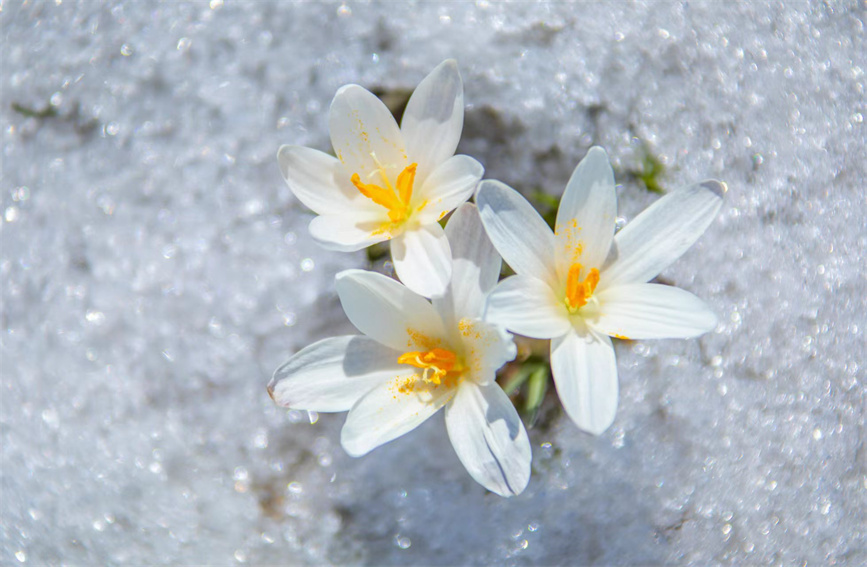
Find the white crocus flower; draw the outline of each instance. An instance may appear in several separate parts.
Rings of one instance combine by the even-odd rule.
[[[268,389],[273,399],[282,406],[324,412],[350,411],[340,437],[343,448],[352,456],[359,456],[412,430],[444,406],[447,432],[461,462],[476,481],[501,496],[519,495],[529,482],[531,453],[528,436],[512,403],[495,381],[495,371],[517,354],[511,336],[501,328],[481,320],[487,294],[497,282],[501,261],[484,232],[475,205],[465,204],[454,213],[445,230],[455,255],[452,276],[443,296],[430,302],[398,282],[379,273],[351,269],[338,274],[336,288],[347,316],[363,335],[327,338],[300,351],[276,371]]]
[[[605,151],[595,146],[576,168],[561,199],[554,234],[530,204],[514,190],[497,181],[483,181],[478,190],[477,201],[485,228],[496,249],[517,274],[502,281],[489,296],[487,318],[514,332],[533,338],[551,339],[551,368],[558,393],[567,414],[580,428],[599,435],[613,423],[618,401],[618,383],[614,350],[609,337],[636,339],[693,337],[714,329],[717,317],[699,298],[676,287],[647,283],[678,258],[703,234],[721,206],[725,185],[717,181],[707,181],[671,193],[660,199],[615,235],[616,202],[614,176]]]
[[[358,85],[347,85],[338,90],[330,107],[329,126],[332,145],[337,158],[307,147],[284,145],[278,150],[278,160],[284,179],[300,201],[319,215],[309,225],[310,234],[324,247],[340,251],[355,251],[386,240],[392,240],[391,251],[396,273],[407,287],[426,297],[442,296],[449,280],[452,264],[449,244],[438,221],[470,197],[484,171],[479,161],[464,155],[454,155],[462,131],[464,111],[462,83],[455,60],[447,60],[435,68],[419,85],[409,100],[399,128],[388,108],[374,95]]]

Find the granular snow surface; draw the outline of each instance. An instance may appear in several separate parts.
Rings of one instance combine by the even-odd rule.
[[[867,7],[860,1],[817,3],[470,3],[106,2],[0,2],[3,155],[0,173],[0,316],[4,324],[0,347],[0,565],[240,564],[867,564],[867,451],[865,447],[867,292],[867,125]],[[366,266],[366,255],[330,253],[313,244],[305,228],[311,217],[282,181],[274,156],[284,142],[330,150],[326,113],[336,89],[349,82],[388,93],[412,88],[441,60],[457,58],[465,84],[466,120],[460,151],[480,159],[490,177],[524,190],[560,194],[571,171],[592,145],[603,145],[613,160],[624,223],[657,199],[634,174],[649,151],[665,168],[657,180],[664,191],[711,177],[729,184],[723,210],[703,238],[660,277],[705,299],[721,318],[717,330],[698,339],[617,342],[621,398],[615,425],[599,438],[582,433],[561,413],[551,392],[541,421],[531,429],[534,474],[525,493],[508,500],[488,493],[463,470],[439,418],[362,458],[352,459],[338,445],[344,415],[315,415],[276,407],[264,389],[273,370],[294,352],[320,337],[353,332],[337,301],[332,277],[342,269]]]

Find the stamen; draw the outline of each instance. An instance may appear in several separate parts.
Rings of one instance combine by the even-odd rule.
[[[599,270],[595,268],[590,269],[584,280],[580,280],[580,275],[583,268],[581,264],[577,262],[571,265],[567,278],[566,293],[565,303],[570,312],[573,313],[582,307],[588,302],[594,291],[599,281]]]
[[[397,362],[401,364],[408,364],[423,369],[422,379],[427,382],[431,382],[436,385],[440,385],[443,378],[450,372],[460,372],[462,368],[458,361],[456,354],[448,350],[440,348],[435,348],[427,352],[415,351],[405,353],[398,358]]]
[[[373,159],[377,166],[385,187],[374,184],[363,183],[357,173],[352,174],[351,181],[356,188],[361,194],[387,209],[389,218],[393,222],[401,222],[409,216],[414,181],[417,164],[413,163],[405,168],[397,177],[397,192],[392,185],[387,177],[386,169],[372,152]]]
[[[406,205],[410,203],[412,195],[415,175],[418,164],[414,163],[407,167],[398,175],[397,182],[398,193],[400,201]]]

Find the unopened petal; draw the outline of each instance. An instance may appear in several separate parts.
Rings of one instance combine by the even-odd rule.
[[[614,421],[618,402],[618,382],[614,350],[609,338],[588,333],[582,336],[574,331],[551,341],[551,368],[558,395],[567,414],[579,428],[595,435],[603,433]]]
[[[401,352],[424,349],[429,350],[439,345],[443,338],[444,332],[440,318],[428,301],[391,278],[377,273],[360,270],[347,270],[337,274],[335,284],[340,301],[349,320],[362,333],[386,346]]]
[[[515,275],[505,279],[497,285],[488,297],[486,315],[486,319],[503,326],[509,330],[528,337],[544,339],[558,337],[568,332],[571,328],[567,310],[563,302],[558,300],[550,286],[537,278],[519,275]]]
[[[531,448],[526,431],[512,403],[499,386],[495,383],[485,386],[479,386],[465,381],[459,388],[455,398],[446,407],[445,418],[448,434],[459,458],[473,479],[494,493],[507,497],[519,494],[526,488],[530,477]]]
[[[408,288],[424,297],[438,297],[444,294],[451,276],[452,266],[449,242],[441,226],[437,222],[408,230],[392,240],[391,247],[392,258],[397,275]]]
[[[468,200],[472,195],[484,173],[484,167],[476,160],[466,155],[457,155],[448,159],[437,167],[427,178],[424,182],[419,193],[419,202],[415,205],[421,207],[417,213],[419,221],[423,224],[437,222],[447,213]]]
[[[671,193],[660,199],[640,214],[615,236],[614,243],[599,283],[599,289],[627,283],[644,283],[653,278],[681,256],[705,231],[721,207],[726,185],[718,181],[709,180]]]
[[[375,388],[360,399],[350,411],[341,433],[341,444],[348,454],[358,457],[414,429],[430,417],[451,399],[455,390],[444,385],[436,386],[401,377],[389,381]]]
[[[717,317],[704,302],[693,294],[675,287],[655,284],[627,284],[606,289],[598,294],[599,306],[599,318],[589,322],[595,329],[611,336],[634,339],[691,338],[705,333],[716,327]]]
[[[449,59],[437,66],[416,88],[408,102],[402,118],[401,129],[406,146],[407,154],[411,161],[418,163],[418,179],[423,182],[431,171],[453,155],[458,144],[463,126],[464,106],[462,81],[455,60]]]
[[[392,115],[385,105],[374,95],[358,85],[347,85],[338,90],[332,102],[329,115],[329,126],[332,144],[337,157],[344,165],[344,173],[348,181],[352,174],[358,174],[362,182],[379,184],[380,180],[379,165],[383,166],[392,180],[408,165],[401,133]]]
[[[602,148],[593,147],[575,169],[561,199],[557,215],[556,226],[558,270],[562,278],[568,273],[570,266],[578,262],[588,269],[601,267],[609,252],[614,234],[616,214],[616,201],[614,175],[607,154]]]
[[[269,393],[276,403],[288,408],[322,412],[338,412],[347,411],[364,395],[378,385],[401,374],[411,374],[405,366],[397,363],[399,353],[363,336],[340,336],[321,340],[301,350],[276,370],[268,386]]]
[[[506,262],[517,274],[535,277],[553,285],[557,280],[555,257],[555,243],[554,234],[528,201],[513,189],[498,181],[486,180],[481,182],[477,193],[476,200],[485,229],[494,246]]]

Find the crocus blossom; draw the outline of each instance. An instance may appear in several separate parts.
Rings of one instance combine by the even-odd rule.
[[[454,255],[450,279],[442,297],[429,301],[383,274],[350,269],[337,275],[336,289],[347,316],[363,335],[327,338],[300,351],[276,371],[268,388],[273,399],[282,406],[324,412],[350,411],[341,434],[341,444],[350,455],[359,456],[410,431],[444,407],[447,433],[462,463],[475,480],[498,495],[509,496],[522,492],[529,480],[531,454],[528,436],[515,409],[495,380],[495,371],[517,354],[511,336],[501,328],[481,320],[487,294],[497,282],[501,261],[485,234],[474,204],[465,204],[454,213],[445,230]]]
[[[712,179],[671,193],[660,199],[615,235],[616,202],[614,176],[605,151],[595,146],[574,170],[560,202],[554,233],[521,194],[493,179],[481,183],[476,198],[484,226],[494,246],[517,274],[500,282],[488,298],[487,319],[521,335],[551,340],[551,368],[558,394],[567,414],[581,429],[600,435],[614,420],[618,398],[618,382],[614,350],[609,337],[634,339],[695,337],[716,327],[716,316],[700,299],[682,289],[648,282],[682,255],[705,231],[721,206],[725,185]]]
[[[415,292],[426,297],[442,296],[449,281],[452,264],[449,243],[438,221],[470,197],[485,171],[479,162],[465,155],[454,155],[462,130],[464,109],[462,81],[455,60],[447,60],[435,68],[418,86],[409,100],[399,127],[386,106],[374,95],[358,85],[347,85],[338,90],[330,107],[329,124],[331,141],[336,157],[307,147],[284,145],[278,150],[278,160],[283,177],[298,199],[317,214],[308,227],[312,237],[325,248],[341,251],[354,251],[391,239],[391,252],[396,273],[403,283]]]

